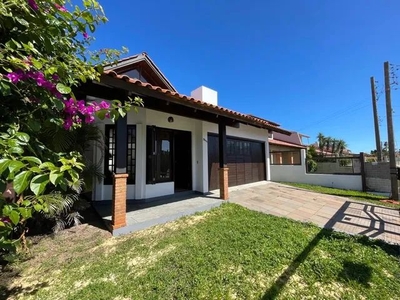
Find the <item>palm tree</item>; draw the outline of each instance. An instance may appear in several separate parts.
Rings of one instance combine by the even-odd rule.
[[[319,133],[317,137],[318,141],[318,144],[319,150],[323,151],[326,141],[326,140],[325,136],[321,133]]]
[[[83,192],[90,193],[93,188],[92,184],[94,179],[98,181],[104,178],[103,172],[101,167],[103,158],[101,156],[96,162],[88,154],[93,147],[104,150],[104,136],[100,129],[94,125],[85,124],[80,128],[73,131],[69,131],[62,129],[57,129],[50,125],[45,124],[42,130],[39,134],[41,139],[48,148],[58,152],[63,152],[68,153],[74,151],[79,152],[82,156],[85,168],[80,175],[82,179],[76,186],[71,186],[67,192],[57,191],[52,191],[47,194],[40,196],[49,206],[49,212],[42,215],[34,220],[37,227],[46,227],[50,225],[54,225],[53,230],[58,231],[63,229],[68,226],[79,224],[82,217],[79,212],[89,206],[88,202],[81,197]]]
[[[338,140],[334,138],[333,138],[331,142],[332,142],[332,145],[331,152],[336,154],[337,152],[337,146]]]
[[[337,146],[340,157],[341,156],[343,155],[343,151],[347,148],[347,145],[345,141],[341,139],[339,141],[338,139],[338,144]]]
[[[333,140],[331,137],[326,137],[326,150],[329,151]]]

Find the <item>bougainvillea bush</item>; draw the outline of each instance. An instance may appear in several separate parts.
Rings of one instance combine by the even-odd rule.
[[[102,9],[96,0],[84,0],[81,5],[75,6],[62,0],[1,0],[0,5],[0,191],[0,251],[5,252],[15,251],[17,245],[24,241],[26,230],[26,221],[38,215],[68,209],[76,199],[84,184],[82,177],[85,167],[82,151],[61,151],[48,142],[49,138],[43,134],[49,130],[61,133],[72,132],[93,123],[96,117],[115,119],[126,113],[135,101],[121,103],[117,100],[90,103],[74,97],[72,89],[89,80],[98,80],[104,64],[114,62],[122,52],[116,50],[104,49],[97,51],[88,52],[89,45],[94,39],[93,35],[98,25],[107,21]]]

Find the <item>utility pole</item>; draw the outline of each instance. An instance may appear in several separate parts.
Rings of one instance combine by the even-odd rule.
[[[394,132],[392,115],[391,94],[390,81],[389,66],[389,62],[384,62],[385,91],[386,105],[387,124],[388,132],[388,139],[389,153],[390,167],[391,189],[391,199],[399,200],[398,185],[397,177],[396,158],[395,153]]]
[[[374,77],[371,77],[370,80],[371,86],[372,100],[373,112],[374,116],[375,136],[376,144],[377,158],[378,162],[382,162],[382,151],[380,138],[379,125],[377,109],[377,102],[376,95],[375,82]]]

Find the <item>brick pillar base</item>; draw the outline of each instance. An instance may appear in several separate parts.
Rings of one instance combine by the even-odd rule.
[[[228,172],[229,168],[225,167],[224,168],[220,168],[219,170],[220,196],[221,199],[226,200],[229,198],[228,189]]]
[[[117,229],[126,226],[126,212],[127,184],[127,180],[128,174],[113,174],[113,185],[112,208],[112,229]]]

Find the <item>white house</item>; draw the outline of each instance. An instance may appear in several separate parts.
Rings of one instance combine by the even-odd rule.
[[[203,86],[196,89],[188,96],[179,94],[146,53],[142,53],[122,60],[115,66],[106,68],[99,82],[86,83],[79,91],[89,100],[104,99],[125,99],[129,96],[140,96],[144,102],[144,107],[138,108],[137,112],[131,110],[125,118],[119,118],[115,125],[106,120],[96,123],[105,135],[105,153],[98,149],[93,154],[96,160],[102,159],[105,176],[104,182],[96,183],[92,196],[94,201],[113,200],[113,228],[125,226],[125,217],[126,201],[150,201],[157,197],[170,195],[183,191],[206,193],[211,190],[220,189],[221,199],[228,199],[228,186],[238,185],[270,179],[270,171],[268,133],[275,132],[290,134],[276,123],[250,115],[240,113],[218,106],[218,97],[217,92]]]

